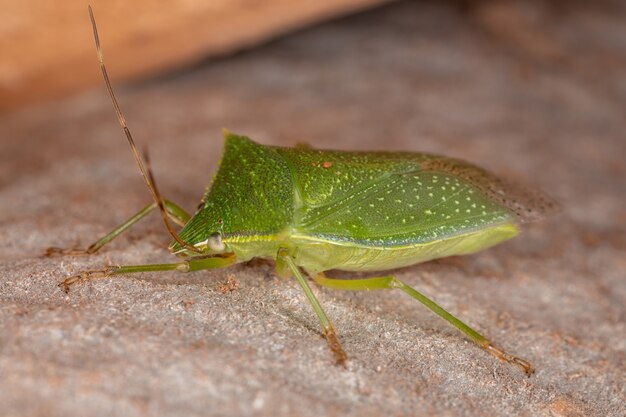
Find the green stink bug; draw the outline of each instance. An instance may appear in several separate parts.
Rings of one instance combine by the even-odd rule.
[[[277,272],[283,276],[294,276],[304,291],[319,318],[331,349],[340,363],[345,362],[346,356],[331,323],[303,275],[303,269],[320,285],[343,290],[400,289],[419,301],[463,332],[480,346],[499,358],[520,367],[528,374],[533,373],[531,364],[506,352],[419,292],[392,276],[347,280],[328,278],[323,272],[333,269],[353,271],[381,271],[410,265],[441,257],[473,253],[514,237],[518,232],[518,224],[551,208],[550,201],[538,193],[532,193],[506,183],[482,169],[458,160],[432,155],[401,152],[345,152],[263,146],[245,137],[225,132],[225,147],[219,168],[196,213],[192,216],[173,203],[161,198],[150,172],[137,152],[108,80],[94,22],[94,31],[101,68],[118,116],[154,201],[123,224],[88,248],[86,253],[93,253],[157,207],[175,240],[169,249],[184,260],[168,264],[115,266],[96,271],[87,271],[63,281],[61,285],[66,289],[76,282],[127,273],[175,270],[186,272],[225,267],[259,257],[275,259]],[[170,219],[184,227],[179,233],[173,229]],[[72,251],[50,250],[50,252],[76,253]]]

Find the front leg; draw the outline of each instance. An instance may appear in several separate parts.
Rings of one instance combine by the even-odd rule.
[[[142,209],[121,224],[89,246],[85,249],[77,248],[65,248],[51,247],[46,250],[45,256],[66,255],[78,256],[79,255],[88,255],[96,253],[102,247],[117,237],[157,208],[157,204],[153,202]],[[180,226],[184,226],[189,220],[190,216],[186,211],[176,204],[169,200],[164,200],[164,206],[169,217]]]
[[[111,266],[98,270],[84,271],[76,275],[68,277],[58,285],[68,294],[71,286],[78,283],[83,283],[95,279],[107,278],[118,275],[130,274],[144,272],[167,271],[191,272],[208,269],[218,269],[228,267],[236,262],[236,258],[234,254],[227,254],[215,256],[203,256],[193,257],[177,263],[135,265],[115,266]]]

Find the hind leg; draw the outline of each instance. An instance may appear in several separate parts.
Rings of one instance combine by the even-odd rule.
[[[527,361],[511,354],[493,344],[491,341],[450,313],[433,301],[407,284],[392,276],[388,276],[362,279],[338,279],[328,278],[323,273],[315,276],[314,279],[319,285],[334,289],[355,291],[366,290],[389,289],[399,289],[420,302],[466,335],[482,348],[499,359],[519,367],[529,376],[534,372],[532,365]]]

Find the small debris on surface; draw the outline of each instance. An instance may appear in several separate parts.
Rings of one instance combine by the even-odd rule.
[[[240,284],[238,280],[236,279],[234,275],[228,275],[227,280],[220,285],[218,289],[220,293],[225,294],[226,294],[235,290],[239,288]]]

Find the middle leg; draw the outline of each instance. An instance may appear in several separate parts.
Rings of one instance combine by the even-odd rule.
[[[299,267],[295,264],[287,249],[280,249],[277,256],[276,263],[277,270],[279,275],[284,276],[293,275],[303,290],[319,319],[325,334],[329,347],[333,353],[338,365],[346,366],[347,356],[336,334],[334,327],[308,284],[306,279],[301,272]]]

